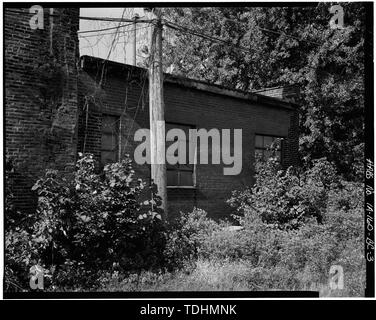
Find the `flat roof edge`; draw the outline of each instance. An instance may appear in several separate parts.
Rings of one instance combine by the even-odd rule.
[[[202,81],[185,78],[164,73],[164,82],[175,84],[182,86],[216,94],[232,97],[234,98],[247,100],[280,108],[294,110],[298,108],[298,104],[277,98],[255,93],[232,89],[218,85],[206,83]],[[96,68],[105,63],[113,72],[116,67],[116,71],[120,73],[125,71],[132,70],[140,72],[148,71],[146,69],[134,66],[94,57],[85,55],[80,57],[80,65],[82,70]]]

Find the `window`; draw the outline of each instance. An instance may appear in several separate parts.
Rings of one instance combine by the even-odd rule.
[[[194,127],[189,125],[185,125],[170,123],[166,123],[166,135],[169,129],[180,129],[184,131],[185,135],[185,139],[183,142],[180,138],[180,142],[184,144],[186,149],[186,159],[185,164],[176,163],[176,165],[172,165],[168,163],[166,165],[167,182],[167,186],[182,187],[195,187],[195,168],[193,164],[189,164],[189,129],[193,129]],[[170,145],[174,143],[174,141],[166,141],[166,150]],[[177,137],[175,137],[175,141],[178,141]],[[178,153],[176,150],[175,157]]]
[[[265,161],[271,157],[272,156],[276,156],[279,162],[280,161],[281,162],[281,143],[283,138],[263,135],[257,135],[256,133],[255,138],[255,157]],[[276,146],[276,151],[274,151],[270,150],[272,144],[275,148]]]
[[[108,115],[103,115],[102,118],[101,141],[101,165],[105,165],[109,163],[118,161],[119,149],[119,125],[120,119],[118,116]]]

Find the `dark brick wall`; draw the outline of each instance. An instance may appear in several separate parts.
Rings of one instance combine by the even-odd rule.
[[[13,157],[18,167],[13,176],[16,205],[22,209],[30,209],[35,203],[35,198],[30,189],[32,185],[46,168],[54,168],[70,171],[76,158],[77,130],[77,75],[78,47],[77,31],[79,27],[79,8],[53,8],[53,17],[49,17],[50,8],[44,8],[44,29],[32,30],[29,25],[30,14],[28,8],[4,8],[4,36],[5,54],[4,58],[5,80],[5,108],[6,154]]]
[[[298,116],[296,111],[282,108],[259,104],[246,100],[186,87],[179,84],[165,82],[164,87],[165,111],[165,121],[192,125],[209,130],[213,128],[232,128],[243,129],[243,168],[241,174],[236,176],[223,176],[223,165],[196,165],[196,172],[197,189],[168,189],[169,215],[174,216],[180,211],[189,211],[195,206],[204,209],[213,217],[222,217],[230,213],[231,209],[225,202],[230,196],[232,190],[239,189],[253,182],[254,142],[254,133],[288,137],[285,145],[284,164],[294,164],[298,160],[297,127]],[[137,128],[149,128],[148,95],[148,87],[146,70],[132,67],[122,71],[113,70],[105,65],[101,85],[99,85],[102,73],[103,64],[99,60],[94,69],[81,70],[79,83],[80,101],[79,150],[83,151],[84,140],[86,135],[85,151],[93,153],[99,158],[101,117],[102,113],[120,116],[121,138],[121,154],[128,153],[133,157],[134,148],[139,144],[133,141],[134,134]],[[146,178],[150,177],[149,166],[136,166],[136,172]]]
[[[28,8],[5,10],[4,30],[5,52],[5,107],[6,153],[15,159],[18,168],[13,177],[17,207],[24,209],[32,209],[36,198],[31,191],[31,186],[47,167],[71,172],[78,151],[93,152],[99,159],[101,140],[101,119],[103,114],[118,115],[120,119],[120,157],[127,153],[132,156],[137,143],[132,140],[137,129],[149,127],[147,71],[139,68],[128,68],[127,72],[111,70],[99,59],[94,69],[81,71],[79,84],[77,80],[79,9],[54,8],[52,23],[49,15],[49,8],[44,8],[44,30],[32,30],[29,25]],[[284,164],[293,164],[297,162],[298,117],[295,111],[195,89],[172,83],[165,83],[164,89],[166,114],[166,121],[193,125],[199,128],[243,128],[243,170],[239,176],[223,176],[223,165],[197,165],[196,170],[197,189],[168,189],[168,195],[171,216],[177,214],[180,210],[189,211],[195,206],[207,210],[211,216],[220,217],[229,213],[231,209],[224,203],[230,196],[232,190],[241,188],[252,183],[254,155],[254,133],[287,137],[284,155]],[[137,174],[150,179],[150,167],[135,165]]]

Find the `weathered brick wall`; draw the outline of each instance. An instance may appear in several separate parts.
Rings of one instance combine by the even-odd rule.
[[[21,208],[31,208],[36,199],[30,190],[33,183],[48,167],[71,171],[78,151],[93,152],[99,159],[101,140],[101,114],[119,115],[120,119],[120,134],[121,155],[127,153],[132,156],[136,144],[133,140],[136,129],[149,127],[147,74],[145,70],[133,68],[121,73],[106,66],[102,75],[102,63],[100,59],[94,71],[81,72],[79,89],[77,83],[79,8],[55,8],[51,20],[49,8],[44,8],[44,30],[32,30],[29,25],[28,9],[5,9],[4,19],[5,63],[5,107],[6,153],[17,161],[18,169],[13,177],[17,205]],[[223,165],[197,165],[196,170],[197,189],[168,189],[168,195],[171,214],[190,210],[195,206],[205,209],[213,216],[219,217],[231,211],[225,203],[232,191],[252,183],[254,155],[254,133],[287,136],[284,155],[284,164],[288,165],[298,163],[298,112],[217,94],[211,93],[167,82],[165,86],[166,121],[189,124],[201,128],[243,128],[243,170],[239,176],[223,176]],[[136,165],[137,174],[150,178],[150,167]]]
[[[16,205],[21,209],[29,209],[34,207],[36,198],[31,191],[31,186],[47,167],[67,170],[71,170],[76,157],[77,127],[77,78],[78,44],[77,31],[79,27],[79,8],[53,8],[53,16],[49,16],[50,8],[44,8],[44,29],[31,30],[29,23],[30,16],[28,8],[8,8],[4,8],[4,34],[5,54],[4,58],[5,80],[5,108],[6,154],[14,159],[18,167],[13,176]]]
[[[241,174],[236,176],[223,176],[223,164],[211,165],[197,164],[196,169],[197,189],[168,189],[169,215],[173,216],[181,211],[190,211],[194,206],[207,210],[211,216],[219,218],[230,213],[231,209],[225,202],[231,195],[231,190],[240,189],[253,182],[254,144],[254,133],[269,135],[283,136],[287,137],[285,157],[284,162],[289,165],[297,162],[297,123],[298,119],[296,111],[257,103],[251,101],[203,91],[174,83],[164,82],[165,116],[165,121],[191,125],[209,130],[213,128],[223,129],[234,128],[243,129],[243,166]],[[97,85],[100,81],[103,67],[101,60],[91,59],[92,69],[85,69],[80,73],[79,90],[81,95],[80,104],[79,151],[83,151],[84,140],[86,140],[85,151],[95,153],[99,159],[100,148],[101,113],[121,116],[121,154],[128,153],[133,157],[134,147],[138,145],[133,139],[135,131],[139,128],[149,128],[148,90],[147,75],[145,71],[139,68],[130,67],[125,69],[118,64],[110,64],[105,66],[101,86]],[[146,178],[150,177],[149,166],[136,166],[136,172]],[[85,107],[85,100],[91,101]]]

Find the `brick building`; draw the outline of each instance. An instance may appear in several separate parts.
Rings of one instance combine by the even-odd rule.
[[[281,162],[286,166],[296,163],[298,151],[298,123],[296,107],[293,103],[270,97],[227,89],[222,87],[166,74],[164,80],[164,94],[166,130],[170,128],[180,128],[186,132],[189,128],[220,129],[242,129],[242,169],[240,175],[223,175],[224,164],[202,164],[179,166],[167,166],[167,178],[169,211],[173,214],[182,210],[190,210],[195,206],[206,210],[213,216],[218,217],[230,212],[225,202],[230,196],[232,190],[239,189],[252,183],[253,166],[256,153],[266,153],[265,148],[274,138],[284,138],[281,149]],[[79,81],[80,107],[78,138],[78,151],[92,153],[104,164],[108,161],[119,159],[126,153],[133,155],[135,147],[141,142],[134,142],[134,135],[137,129],[149,127],[148,85],[147,70],[131,66],[87,56],[81,57]],[[150,177],[148,165],[136,166],[136,172],[145,177]]]
[[[12,177],[17,206],[23,210],[35,207],[36,198],[31,191],[32,185],[46,168],[54,168],[67,171],[72,170],[76,158],[78,103],[78,93],[77,89],[78,75],[77,61],[79,57],[77,32],[79,28],[79,8],[43,8],[40,13],[41,23],[40,28],[32,29],[29,22],[34,15],[29,13],[29,8],[7,7],[4,11],[4,102],[5,148],[7,156],[12,157],[18,165],[18,169]]]
[[[54,9],[53,19],[45,17],[44,30],[31,30],[28,23],[28,16],[5,11],[5,80],[6,152],[24,166],[21,175],[19,171],[15,177],[17,202],[20,207],[28,208],[35,197],[29,190],[34,180],[47,166],[70,171],[78,152],[91,152],[103,164],[121,159],[126,153],[133,157],[134,149],[140,143],[134,141],[134,134],[140,128],[149,128],[148,83],[147,70],[140,68],[86,56],[78,58],[78,9]],[[242,169],[239,175],[223,175],[224,163],[167,166],[169,212],[173,215],[181,211],[190,211],[194,206],[207,210],[212,217],[221,217],[229,213],[230,209],[225,202],[234,190],[252,184],[255,154],[267,155],[266,147],[276,138],[283,138],[281,149],[278,153],[284,166],[296,164],[298,155],[298,119],[297,106],[292,102],[260,94],[244,92],[165,74],[164,81],[165,119],[167,128],[179,128],[187,132],[190,128],[219,129],[242,129]],[[137,174],[147,179],[151,176],[149,165],[135,165]]]

